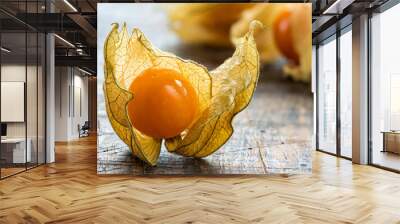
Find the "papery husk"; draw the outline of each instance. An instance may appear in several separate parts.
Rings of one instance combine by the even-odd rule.
[[[211,97],[211,78],[206,68],[194,62],[182,59],[169,53],[164,52],[152,46],[140,30],[134,29],[131,35],[128,34],[125,23],[120,33],[118,29],[118,24],[113,24],[112,30],[106,39],[104,48],[105,66],[105,74],[104,91],[107,113],[112,126],[117,135],[128,145],[134,155],[151,165],[155,165],[159,157],[162,140],[147,136],[134,128],[128,116],[127,109],[127,105],[134,95],[129,91],[129,87],[133,80],[146,69],[151,68],[164,68],[173,69],[177,71],[181,74],[195,87],[198,98],[199,106],[199,111],[202,111],[209,105]]]
[[[256,27],[261,26],[260,22],[254,21],[250,25],[249,32],[242,38],[237,40],[235,53],[216,69],[210,72],[203,66],[192,61],[182,59],[172,54],[162,51],[151,45],[141,31],[135,28],[129,36],[124,23],[121,31],[118,30],[118,24],[114,24],[111,31],[106,40],[104,48],[105,66],[105,74],[104,91],[107,115],[115,132],[129,147],[133,154],[150,165],[156,165],[160,152],[162,139],[157,139],[143,134],[133,127],[127,112],[127,103],[135,97],[128,89],[135,78],[148,68],[160,68],[176,70],[190,82],[195,90],[199,101],[198,115],[189,128],[174,138],[165,139],[165,145],[169,151],[186,156],[197,157],[204,157],[214,152],[226,142],[233,133],[232,122],[233,117],[247,106],[255,89],[259,74],[259,58],[255,41],[253,37]]]
[[[167,9],[171,27],[184,42],[190,44],[199,44],[217,47],[230,47],[233,45],[230,41],[230,29],[233,23],[235,23],[240,17],[242,12],[247,9],[251,8],[256,4],[249,4],[247,3],[243,4],[233,3],[229,4],[215,3],[195,3],[191,4],[175,4]]]
[[[198,158],[208,156],[217,150],[229,139],[233,132],[232,121],[233,117],[248,105],[254,92],[259,76],[259,57],[255,41],[253,35],[256,28],[262,26],[260,22],[252,20],[248,33],[243,37],[236,41],[236,49],[232,57],[228,59],[221,65],[210,73],[213,81],[212,86],[212,97],[210,106],[206,109],[192,127],[188,131],[185,136],[178,136],[171,139],[167,139],[165,145],[169,151],[185,156],[198,157]]]

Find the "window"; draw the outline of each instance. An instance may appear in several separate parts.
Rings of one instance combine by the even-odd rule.
[[[400,66],[398,54],[400,51],[400,45],[397,43],[400,38],[400,33],[393,27],[398,27],[398,21],[400,21],[400,5],[397,5],[381,13],[373,15],[371,19],[371,61],[371,81],[370,114],[371,126],[370,135],[372,143],[370,157],[373,164],[397,170],[400,170],[400,76]]]
[[[319,44],[318,53],[318,97],[318,149],[324,151],[332,153],[336,153],[336,83],[336,36],[334,36],[325,41],[327,42],[320,45]]]
[[[345,157],[352,158],[352,37],[351,26],[350,26],[344,30],[340,37],[340,123],[340,154]]]

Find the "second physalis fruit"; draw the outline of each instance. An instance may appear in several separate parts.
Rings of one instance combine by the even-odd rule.
[[[107,115],[112,126],[117,135],[128,145],[134,155],[151,165],[156,165],[160,152],[162,140],[169,152],[197,158],[208,156],[217,150],[229,139],[233,132],[232,121],[233,117],[248,105],[252,97],[259,75],[259,58],[253,34],[256,27],[262,25],[257,21],[252,21],[246,34],[237,40],[235,53],[215,70],[209,71],[204,66],[192,61],[182,59],[172,54],[159,50],[148,41],[140,30],[136,29],[129,36],[125,24],[120,32],[115,23],[105,42],[104,48],[105,68],[105,81],[103,85]]]
[[[260,60],[265,63],[273,63],[282,57],[288,60],[283,69],[285,75],[289,76],[296,80],[308,82],[311,80],[312,26],[312,10],[311,3],[301,3],[297,4],[289,3],[202,3],[195,4],[191,3],[189,4],[174,4],[168,8],[169,21],[172,28],[183,41],[190,44],[201,44],[210,46],[223,47],[230,46],[232,40],[233,44],[239,38],[248,32],[250,21],[257,20],[262,22],[266,29],[258,30],[253,34],[260,54]]]
[[[311,80],[312,30],[312,15],[311,4],[307,3],[296,4],[286,3],[268,3],[264,4],[257,4],[253,7],[242,12],[242,16],[237,22],[232,25],[230,34],[233,41],[237,38],[240,38],[248,29],[249,22],[253,20],[260,20],[267,28],[259,31],[254,34],[260,54],[261,60],[265,62],[274,62],[282,56],[288,60],[283,69],[285,75],[291,77],[295,80],[308,82]]]

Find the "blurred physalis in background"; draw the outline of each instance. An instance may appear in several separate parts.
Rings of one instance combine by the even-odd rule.
[[[285,58],[287,63],[283,67],[284,74],[291,77],[295,80],[309,82],[311,78],[311,66],[312,42],[311,23],[312,19],[311,8],[311,4],[305,3],[290,4],[288,3],[260,3],[240,4],[236,3],[226,4],[203,4],[176,4],[168,8],[168,14],[172,28],[183,41],[190,44],[202,44],[217,47],[222,47],[233,46],[236,40],[248,31],[250,21],[254,20],[258,20],[262,22],[266,29],[260,29],[254,34],[260,54],[260,58],[263,63],[273,63],[282,58]]]

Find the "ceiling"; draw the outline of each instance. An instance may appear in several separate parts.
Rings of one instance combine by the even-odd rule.
[[[140,2],[138,1],[95,0],[0,0],[0,23],[2,32],[3,46],[7,44],[14,49],[16,58],[18,53],[25,54],[25,41],[24,34],[26,29],[30,32],[53,32],[58,35],[55,39],[56,51],[56,65],[61,65],[78,66],[87,70],[94,74],[96,73],[96,53],[97,3],[112,2]],[[288,2],[312,2],[313,21],[313,40],[314,42],[335,31],[337,22],[348,16],[351,24],[351,17],[358,13],[380,5],[388,0],[298,0],[287,1]],[[27,52],[33,52],[36,47],[33,43],[29,43]],[[271,0],[267,2],[286,2],[283,0]],[[156,0],[153,2],[169,2]],[[152,2],[150,1],[139,1],[142,2]],[[341,25],[346,25],[345,22]]]
[[[386,3],[390,1],[397,1],[395,0],[313,0],[313,44],[316,44],[322,41],[336,33],[338,31],[351,24],[353,17],[356,17],[363,13],[373,12],[380,7]]]
[[[55,43],[56,65],[65,66],[78,66],[92,74],[96,74],[96,30],[97,23],[96,12],[96,6],[99,1],[93,0],[47,0],[47,5],[45,0],[1,0],[0,5],[0,21],[2,33],[2,45],[12,50],[5,58],[10,61],[16,62],[26,55],[28,59],[35,57],[37,48],[36,39],[32,40],[37,34],[35,33],[51,32],[55,32]],[[26,29],[28,33],[25,41],[25,33]],[[40,44],[39,47],[44,47]],[[29,34],[31,32],[36,34]]]

